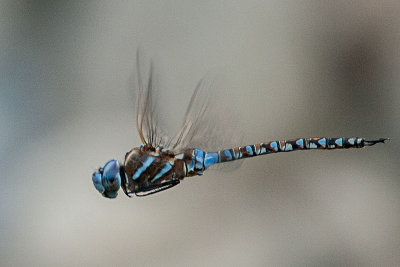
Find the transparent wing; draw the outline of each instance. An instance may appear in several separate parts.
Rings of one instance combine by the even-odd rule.
[[[191,97],[188,101],[174,107],[174,115],[184,114],[182,126],[177,129],[171,129],[171,118],[167,118],[159,119],[159,115],[166,113],[161,111],[166,100],[161,103],[156,103],[162,94],[160,86],[155,83],[153,65],[151,62],[148,75],[142,75],[141,63],[138,49],[137,56],[137,107],[136,122],[140,138],[143,143],[154,147],[161,146],[172,151],[177,154],[182,152],[188,148],[197,148],[205,151],[212,152],[237,146],[242,144],[243,135],[238,123],[239,122],[238,115],[234,108],[236,105],[231,102],[227,96],[231,94],[228,89],[224,88],[218,79],[209,75],[200,80],[195,88]],[[227,164],[230,168],[239,166],[242,161],[235,161],[237,162]],[[172,137],[165,133],[176,132]],[[141,78],[146,76],[146,81]]]
[[[168,138],[162,130],[158,122],[157,104],[153,97],[154,84],[153,71],[153,65],[151,61],[150,68],[148,76],[147,81],[143,81],[142,77],[142,73],[140,59],[140,52],[138,49],[136,58],[137,60],[137,91],[136,122],[137,129],[141,140],[143,144],[150,145],[154,147],[162,145],[166,142],[168,142]]]
[[[226,88],[216,78],[209,75],[199,81],[188,104],[184,118],[183,125],[171,142],[170,149],[176,153],[182,152],[187,148],[197,148],[209,152],[213,152],[242,145],[243,135],[242,129],[239,125],[239,118],[234,102],[228,96],[233,94]],[[210,168],[227,171],[233,171],[240,167],[243,162],[242,160],[232,162],[214,165]]]
[[[223,90],[222,84],[209,75],[199,81],[188,104],[184,118],[183,125],[171,142],[170,147],[175,153],[181,152],[186,148],[198,148],[209,152],[240,145],[243,136],[235,125],[238,125],[237,116],[233,107],[226,97],[228,92]]]

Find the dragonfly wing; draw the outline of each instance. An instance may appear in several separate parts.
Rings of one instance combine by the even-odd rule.
[[[237,126],[237,115],[233,109],[234,105],[228,101],[226,95],[230,93],[223,89],[222,83],[209,75],[199,81],[194,91],[187,108],[182,126],[176,135],[172,140],[170,147],[176,153],[181,152],[187,148],[196,148],[211,152],[230,147],[237,146],[240,144],[243,136],[240,132]]]
[[[141,57],[140,55],[141,53],[138,49],[136,58],[137,60],[137,90],[136,123],[137,129],[142,143],[156,147],[168,143],[169,138],[165,135],[160,126],[159,123],[157,108],[157,104],[153,97],[154,89],[155,89],[153,73],[154,73],[153,64],[151,61],[148,75],[142,75],[141,63],[140,61]],[[146,77],[146,81],[141,77]]]
[[[159,116],[163,106],[158,104],[157,101],[161,95],[160,88],[154,83],[154,70],[151,64],[147,75],[143,75],[141,66],[145,65],[140,62],[140,53],[138,50],[137,55],[137,115],[136,120],[138,132],[143,143],[156,147],[160,145],[176,154],[180,153],[189,148],[196,148],[211,152],[240,145],[243,138],[241,128],[237,127],[238,117],[233,108],[235,105],[228,101],[226,96],[232,93],[224,89],[221,83],[216,78],[209,75],[200,80],[195,88],[189,103],[184,114],[184,119],[182,125],[173,138],[165,133],[173,132],[166,117],[162,119],[163,124],[160,124]],[[236,162],[227,164],[230,168],[240,165],[241,161]],[[175,111],[178,113],[182,108],[178,106]],[[146,77],[145,81],[142,77]]]

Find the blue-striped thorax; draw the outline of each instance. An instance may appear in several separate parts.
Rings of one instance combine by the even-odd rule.
[[[148,145],[142,145],[126,153],[124,165],[124,174],[122,185],[124,192],[128,195],[134,193],[137,195],[148,195],[171,187],[177,184],[185,177],[197,175],[201,175],[208,166],[204,166],[204,154],[207,153],[197,149],[188,149],[183,153],[177,155],[160,147],[155,148]]]

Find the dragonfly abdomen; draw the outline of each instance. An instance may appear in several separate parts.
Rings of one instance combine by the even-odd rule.
[[[251,157],[273,153],[315,149],[326,149],[330,150],[335,149],[361,148],[365,146],[370,146],[378,143],[382,143],[388,139],[384,138],[376,140],[366,140],[363,138],[356,137],[346,138],[318,138],[303,138],[286,140],[274,141],[257,144],[249,145],[222,150],[215,152],[206,152],[199,149],[189,149],[185,151],[185,153],[176,156],[175,165],[176,167],[181,166],[180,171],[175,173],[186,176],[202,175],[207,168],[214,164],[232,161]]]
[[[226,162],[251,157],[273,153],[284,152],[288,152],[300,150],[317,149],[327,149],[329,150],[336,149],[361,148],[365,146],[370,146],[379,143],[383,143],[387,138],[381,138],[377,140],[366,140],[363,138],[355,137],[347,138],[343,137],[339,138],[323,138],[317,137],[315,138],[304,138],[285,140],[274,141],[250,145],[223,150],[216,152],[219,160],[215,163]]]

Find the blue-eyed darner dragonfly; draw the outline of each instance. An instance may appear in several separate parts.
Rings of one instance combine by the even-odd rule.
[[[225,149],[214,152],[206,152],[199,148],[185,147],[185,140],[193,138],[193,129],[199,126],[193,121],[198,119],[186,116],[183,126],[176,137],[167,142],[163,142],[163,138],[158,130],[152,102],[153,77],[151,68],[146,86],[142,80],[139,65],[139,54],[137,58],[138,82],[138,92],[136,122],[139,135],[142,142],[141,146],[131,149],[125,156],[124,164],[120,164],[117,160],[111,160],[92,174],[92,180],[95,187],[104,197],[115,198],[121,186],[126,195],[147,196],[170,188],[178,184],[186,177],[201,175],[206,169],[215,164],[273,153],[315,149],[325,149],[360,148],[373,145],[383,142],[389,138],[380,138],[376,140],[368,140],[357,137],[326,138],[322,137],[308,138],[274,141]],[[187,111],[189,114],[201,83],[199,83],[194,92]],[[204,111],[205,106],[201,109]]]

